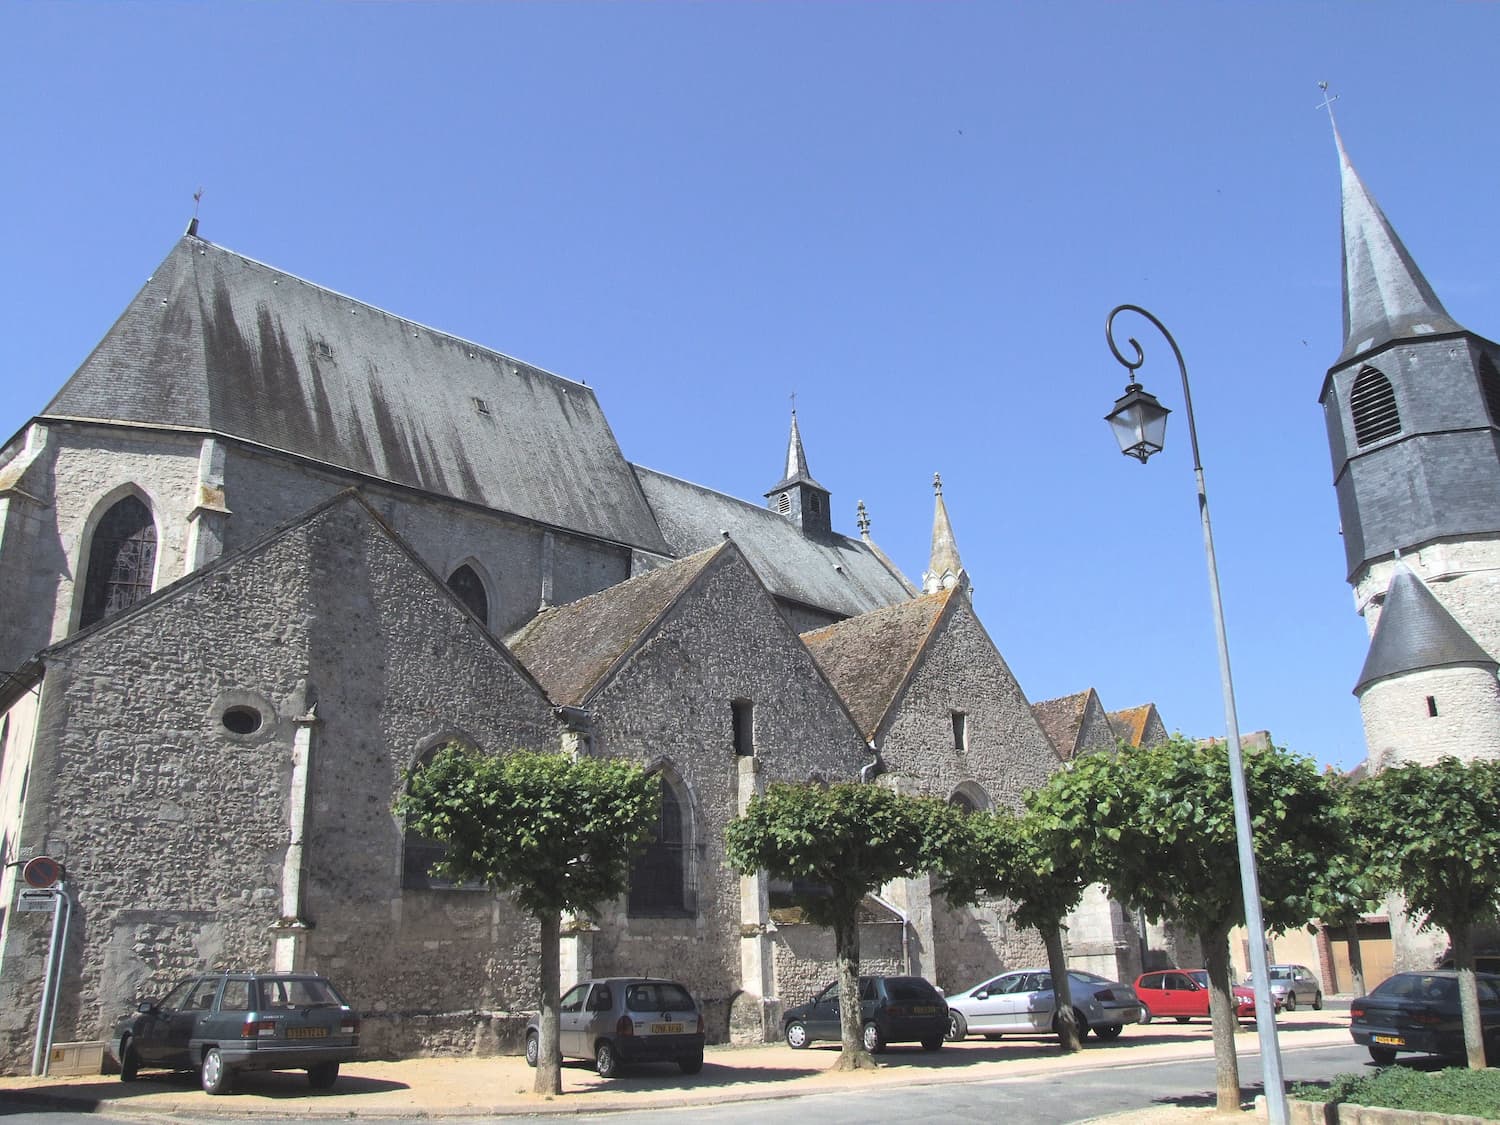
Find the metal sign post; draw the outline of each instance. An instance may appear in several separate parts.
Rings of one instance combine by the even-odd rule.
[[[22,876],[28,887],[19,892],[17,909],[21,911],[53,911],[53,921],[44,973],[43,992],[38,1013],[37,1032],[31,1070],[32,1076],[46,1076],[61,980],[62,968],[72,907],[63,865],[49,856],[37,856],[26,862]]]

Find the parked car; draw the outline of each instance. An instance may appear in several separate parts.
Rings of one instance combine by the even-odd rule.
[[[1054,1015],[1055,999],[1050,971],[1043,969],[1024,969],[1005,973],[966,991],[944,997],[949,1009],[947,1039],[958,1041],[970,1034],[981,1034],[997,1040],[1004,1034],[1042,1034],[1059,1030]],[[1093,1032],[1098,1038],[1108,1040],[1118,1037],[1127,1023],[1141,1022],[1145,1010],[1131,986],[1080,970],[1068,971],[1072,999],[1081,1036]]]
[[[1172,1017],[1182,1024],[1194,1018],[1208,1018],[1210,1014],[1210,990],[1207,970],[1202,969],[1170,969],[1141,974],[1134,983],[1135,990],[1147,1010],[1146,1023],[1152,1019]],[[1253,990],[1249,986],[1233,985],[1232,990],[1235,1003],[1235,1015],[1240,1018],[1255,1018],[1255,1003]],[[1276,1010],[1280,1010],[1281,1004],[1276,1002]]]
[[[1323,1007],[1323,994],[1320,982],[1316,975],[1306,966],[1293,964],[1268,965],[1271,996],[1277,1001],[1278,1007],[1290,1012],[1296,1010],[1299,1004],[1309,1004],[1315,1011]],[[1253,987],[1253,977],[1247,977],[1244,985]]]
[[[1356,1043],[1366,1046],[1373,1062],[1383,1066],[1392,1064],[1400,1052],[1434,1054],[1460,1062],[1466,1058],[1460,1014],[1457,973],[1451,969],[1396,973],[1367,994],[1350,1002],[1351,1034]],[[1482,1032],[1489,1066],[1500,1065],[1500,975],[1476,972],[1475,977],[1479,997]]]
[[[239,971],[206,973],[183,980],[160,999],[140,1002],[135,1012],[119,1020],[108,1043],[124,1082],[132,1082],[144,1067],[199,1071],[202,1088],[211,1095],[228,1093],[239,1071],[306,1069],[311,1087],[324,1090],[336,1083],[340,1064],[358,1056],[359,1018],[329,980],[313,973]]]
[[[684,1074],[697,1074],[702,1070],[705,1035],[702,1011],[686,987],[676,981],[644,977],[619,977],[586,980],[569,989],[559,1000],[559,1044],[562,1057],[590,1060],[601,1077],[614,1078],[623,1066],[646,1062],[675,1062]],[[539,1057],[540,1015],[528,1021],[524,1050],[528,1064],[536,1067]]]
[[[919,1042],[925,1050],[939,1050],[943,1045],[948,1016],[943,997],[934,986],[923,978],[906,976],[862,976],[859,980],[862,1015],[862,1042],[867,1051],[878,1053],[892,1042]],[[816,1040],[837,1040],[841,1038],[839,982],[835,981],[824,988],[812,1001],[789,1009],[783,1016],[782,1027],[785,1042],[794,1049],[803,1049]]]

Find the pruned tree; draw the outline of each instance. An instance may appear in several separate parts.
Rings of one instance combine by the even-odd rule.
[[[1334,813],[1345,826],[1336,848],[1325,857],[1325,865],[1314,891],[1317,896],[1315,915],[1330,931],[1343,931],[1348,947],[1352,991],[1358,996],[1366,991],[1358,926],[1364,916],[1379,911],[1391,884],[1390,874],[1377,863],[1368,834],[1360,829],[1356,817],[1358,786],[1343,776],[1324,772],[1338,803]]]
[[[564,911],[597,917],[601,906],[626,892],[632,860],[646,847],[658,816],[660,781],[629,762],[522,750],[496,757],[451,743],[408,774],[406,791],[396,800],[395,810],[408,827],[447,846],[445,855],[433,865],[433,874],[456,881],[475,881],[508,895],[540,924],[540,1037],[534,1091],[543,1094],[561,1094],[558,1032],[560,928]]]
[[[1050,781],[1026,797],[1026,814],[1019,816],[1005,809],[966,813],[954,808],[948,815],[946,838],[938,841],[940,890],[954,906],[976,902],[983,895],[1009,900],[1011,919],[1019,926],[1036,929],[1044,939],[1053,986],[1056,1028],[1063,1053],[1079,1051],[1087,1026],[1081,1026],[1073,1006],[1062,933],[1067,915],[1077,908],[1088,885],[1093,881],[1091,856],[1074,833],[1063,826],[1071,809],[1057,806],[1059,786]]]
[[[1057,777],[1054,807],[1061,828],[1075,833],[1097,860],[1099,876],[1115,896],[1140,909],[1153,921],[1172,920],[1193,930],[1202,943],[1210,982],[1218,1109],[1233,1112],[1240,1104],[1229,942],[1230,930],[1245,923],[1227,747],[1222,743],[1197,744],[1176,735],[1166,742],[1110,757],[1088,756]],[[1307,923],[1317,908],[1313,888],[1325,858],[1337,845],[1341,826],[1332,789],[1311,761],[1269,745],[1244,751],[1243,758],[1263,917],[1268,930],[1279,931]]]
[[[1468,1064],[1472,1069],[1486,1066],[1477,990],[1473,972],[1472,925],[1493,920],[1500,911],[1500,761],[1461,762],[1448,756],[1433,765],[1409,765],[1388,768],[1355,786],[1355,808],[1360,827],[1377,864],[1389,872],[1393,887],[1404,896],[1407,912],[1424,925],[1440,927],[1448,934],[1459,978],[1460,1006]]]
[[[728,864],[743,875],[764,869],[771,877],[793,881],[793,899],[810,922],[833,928],[839,981],[842,1052],[837,1066],[843,1070],[877,1066],[862,1042],[863,1021],[860,1002],[858,909],[864,898],[894,879],[914,876],[930,867],[933,833],[947,807],[933,799],[903,796],[881,785],[841,783],[828,786],[776,784],[751,799],[744,813],[726,828]]]

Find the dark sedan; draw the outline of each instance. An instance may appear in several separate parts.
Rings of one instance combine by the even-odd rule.
[[[938,1050],[943,1046],[948,1020],[947,1004],[935,987],[921,977],[861,976],[859,980],[862,1015],[862,1043],[869,1052],[878,1054],[890,1042],[920,1042],[925,1050]],[[835,981],[824,988],[814,1000],[788,1010],[783,1017],[783,1034],[789,1046],[800,1050],[815,1040],[841,1040],[839,983]]]
[[[1368,994],[1351,1001],[1351,1033],[1355,1042],[1366,1046],[1374,1063],[1389,1066],[1401,1052],[1431,1054],[1462,1062],[1466,1057],[1460,1013],[1457,971],[1433,970],[1424,972],[1404,972],[1393,975]],[[1500,975],[1475,973],[1486,1053],[1490,1066],[1500,1064]]]

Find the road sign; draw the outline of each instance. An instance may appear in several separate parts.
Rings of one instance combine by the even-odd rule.
[[[34,888],[50,888],[62,877],[62,865],[50,856],[40,855],[29,859],[23,867],[22,876],[27,885]]]
[[[49,888],[22,888],[19,893],[17,903],[17,910],[21,912],[49,912],[54,911],[57,897],[55,889]]]

